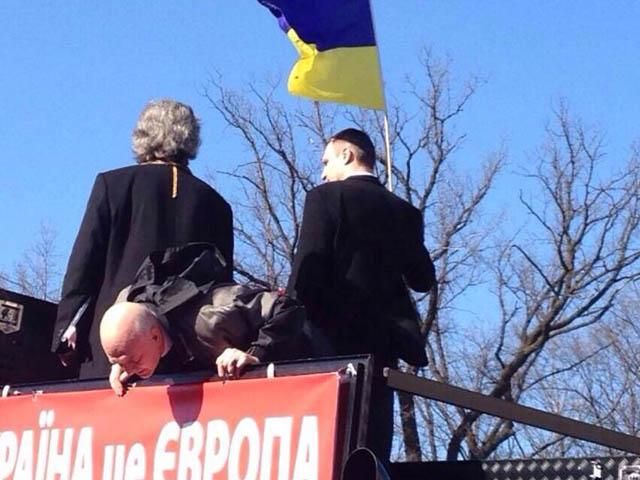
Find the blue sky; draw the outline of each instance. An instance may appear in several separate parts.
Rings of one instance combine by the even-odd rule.
[[[203,121],[203,147],[193,166],[196,174],[231,168],[247,155],[201,94],[211,72],[219,72],[225,85],[241,89],[247,82],[269,76],[285,80],[296,54],[267,10],[253,0],[114,1],[76,0],[3,0],[0,4],[0,144],[3,185],[0,189],[3,223],[0,239],[0,269],[8,273],[38,232],[41,221],[54,225],[58,232],[58,250],[65,265],[94,177],[98,172],[131,164],[130,133],[141,107],[151,98],[172,97],[191,104]],[[388,96],[402,98],[405,75],[420,76],[417,55],[424,46],[452,59],[454,72],[461,80],[474,73],[488,80],[471,102],[460,127],[470,135],[462,154],[471,164],[504,141],[512,164],[523,163],[541,140],[553,103],[565,97],[576,114],[605,131],[609,163],[621,165],[632,141],[640,139],[640,123],[636,120],[640,107],[640,47],[640,3],[631,0],[611,2],[590,0],[571,1],[371,0]],[[226,179],[216,187],[230,197],[235,185]]]

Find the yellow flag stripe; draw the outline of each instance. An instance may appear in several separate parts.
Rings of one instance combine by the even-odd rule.
[[[378,51],[376,46],[337,48],[319,52],[314,45],[303,42],[291,28],[287,34],[298,51],[300,58],[293,67],[288,80],[288,89],[293,94],[308,97],[313,99],[359,105],[366,108],[379,109],[384,109],[384,99],[380,74]]]

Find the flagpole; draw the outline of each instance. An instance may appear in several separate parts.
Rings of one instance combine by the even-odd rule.
[[[371,0],[369,0],[369,4],[373,30],[376,46],[378,53],[378,58],[379,76],[381,84],[384,106],[383,114],[384,116],[384,135],[386,155],[387,185],[387,189],[393,193],[392,164],[389,127],[387,107],[386,90],[384,84],[384,79],[382,69],[382,63],[380,51],[381,51],[380,46],[377,40],[376,30],[376,26],[374,10]]]
[[[386,152],[386,158],[387,180],[387,187],[390,192],[393,192],[392,173],[392,163],[390,143],[388,116],[386,108],[385,107],[384,114],[384,132]],[[386,105],[386,99],[385,102]]]

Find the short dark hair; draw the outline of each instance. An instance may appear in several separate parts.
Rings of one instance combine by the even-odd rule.
[[[375,166],[375,161],[376,157],[374,145],[368,134],[363,131],[353,128],[347,128],[337,133],[330,138],[331,143],[333,141],[339,140],[347,142],[357,147],[362,151],[362,157],[358,160],[367,166],[373,169]]]

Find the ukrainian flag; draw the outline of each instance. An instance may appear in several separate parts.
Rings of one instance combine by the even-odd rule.
[[[319,100],[352,104],[375,109],[385,109],[378,52],[376,45],[369,0],[257,0],[272,12],[300,55],[289,76],[288,89],[293,94]]]

